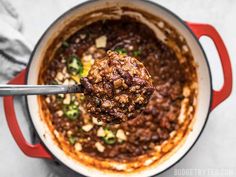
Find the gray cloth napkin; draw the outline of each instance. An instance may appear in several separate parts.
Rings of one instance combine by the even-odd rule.
[[[25,68],[28,62],[32,49],[32,48],[29,44],[24,37],[22,33],[22,23],[16,11],[10,3],[4,0],[0,0],[0,84],[4,84],[12,78],[23,69]],[[56,162],[52,160],[41,160],[37,159],[40,160],[37,162],[39,165],[38,169],[41,170],[41,176],[46,177],[77,177],[81,176]],[[33,130],[29,120],[29,118],[26,112],[23,112],[23,115],[19,116],[19,123],[24,125],[22,129],[25,134],[23,135],[27,137],[26,131],[30,133],[28,135],[33,143],[37,142],[39,140],[35,134],[35,130]],[[22,97],[17,97],[17,103],[20,110],[25,110],[25,103]],[[26,157],[22,157],[26,159]]]
[[[25,68],[29,58],[32,48],[25,39],[22,34],[22,23],[20,18],[16,11],[13,7],[9,2],[4,0],[0,0],[0,83],[5,83],[23,69]]]

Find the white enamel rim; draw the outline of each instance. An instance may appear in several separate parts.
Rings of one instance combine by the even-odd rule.
[[[43,35],[36,46],[33,53],[28,67],[27,84],[37,84],[39,69],[40,64],[43,58],[42,55],[45,51],[44,45],[50,38],[50,34],[58,32],[59,26],[62,25],[64,19],[69,17],[73,14],[82,14],[91,10],[101,8],[105,6],[109,6],[115,3],[117,6],[122,5],[140,8],[148,12],[161,18],[176,28],[178,32],[184,36],[192,52],[195,61],[199,66],[197,70],[199,87],[198,104],[195,116],[196,116],[196,120],[194,124],[193,129],[189,134],[185,142],[169,159],[158,165],[154,165],[141,171],[123,175],[122,176],[150,176],[158,174],[167,169],[177,162],[189,151],[196,141],[201,133],[207,120],[208,115],[211,102],[212,90],[211,79],[211,75],[206,56],[200,44],[191,32],[178,17],[166,9],[152,2],[139,0],[101,0],[99,1],[88,1],[73,8],[64,14],[55,21]],[[122,174],[104,172],[84,165],[76,161],[64,154],[64,152],[56,145],[51,137],[50,132],[46,124],[41,119],[39,113],[39,108],[37,98],[37,96],[27,96],[26,99],[29,113],[34,127],[43,143],[53,156],[65,165],[75,171],[83,175],[88,176],[107,177],[120,176]]]

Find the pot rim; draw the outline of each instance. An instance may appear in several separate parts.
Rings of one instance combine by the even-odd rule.
[[[206,62],[209,73],[210,87],[211,91],[210,92],[210,100],[207,113],[202,128],[197,136],[195,140],[186,152],[175,162],[168,167],[161,171],[151,176],[152,177],[163,173],[178,163],[188,154],[198,140],[202,134],[207,122],[209,118],[209,115],[211,111],[211,108],[213,96],[212,92],[213,90],[212,80],[212,76],[209,63],[205,52],[200,42],[196,36],[193,32],[183,20],[177,15],[170,10],[163,6],[155,2],[148,0],[141,0],[148,4],[155,6],[165,11],[171,15],[183,25],[190,33],[200,48],[201,51],[204,56],[204,59]],[[26,86],[28,84],[29,70],[30,67],[33,60],[33,57],[39,45],[47,33],[53,28],[55,24],[61,20],[72,11],[85,5],[94,2],[93,0],[87,0],[81,3],[80,3],[69,9],[63,13],[55,20],[49,25],[40,37],[35,46],[30,56],[29,61],[26,68],[25,82]],[[54,155],[51,151],[45,144],[40,137],[32,120],[32,118],[30,114],[29,105],[28,101],[27,96],[24,96],[25,101],[26,105],[26,113],[28,114],[30,122],[36,134],[44,148],[50,153],[54,160],[64,167],[65,167],[83,176],[87,176],[76,171],[70,167]]]

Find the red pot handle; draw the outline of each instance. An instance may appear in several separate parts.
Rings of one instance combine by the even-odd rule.
[[[12,135],[20,149],[28,156],[33,157],[37,157],[41,158],[52,159],[52,157],[44,147],[40,144],[35,144],[33,145],[28,143],[25,139],[21,131],[17,121],[15,112],[14,107],[14,101],[13,96],[7,96],[3,98],[3,102],[6,118],[8,126]],[[25,74],[26,74],[26,70],[23,70],[13,79],[8,83],[11,84],[24,84]]]
[[[214,27],[208,24],[203,24],[191,23],[187,22],[187,24],[198,38],[200,38],[202,36],[206,36],[210,37],[213,41],[219,54],[223,71],[224,83],[222,87],[219,91],[213,90],[213,98],[212,102],[211,109],[212,110],[218,105],[226,99],[230,94],[232,90],[232,72],[231,65],[228,53],[223,41],[219,34]]]

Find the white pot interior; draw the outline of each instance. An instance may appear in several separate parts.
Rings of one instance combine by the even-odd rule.
[[[28,73],[27,84],[37,84],[37,82],[39,71],[39,67],[42,61],[46,49],[45,44],[50,42],[52,34],[60,33],[61,30],[66,19],[77,18],[82,14],[87,13],[96,9],[112,6],[121,6],[136,7],[144,10],[152,14],[161,18],[176,28],[178,32],[184,36],[192,52],[195,61],[198,65],[197,71],[198,75],[199,90],[198,97],[198,106],[195,114],[196,118],[193,129],[189,134],[185,142],[169,159],[158,165],[154,165],[136,173],[127,174],[127,176],[150,176],[161,172],[172,165],[182,157],[187,152],[197,139],[205,124],[209,109],[211,100],[211,86],[210,73],[205,56],[199,44],[188,29],[175,16],[162,8],[149,2],[138,0],[135,1],[131,0],[110,1],[112,0],[103,0],[99,1],[92,1],[75,8],[68,13],[61,19],[54,23],[44,36],[43,36],[36,49],[32,57],[32,60],[30,64]],[[96,170],[79,163],[65,155],[63,151],[52,140],[50,132],[47,126],[41,119],[39,115],[39,108],[37,98],[37,96],[28,96],[27,98],[30,115],[35,128],[43,142],[47,147],[59,160],[72,169],[77,172],[87,176],[92,176],[103,177],[120,176],[120,174],[109,173]]]

